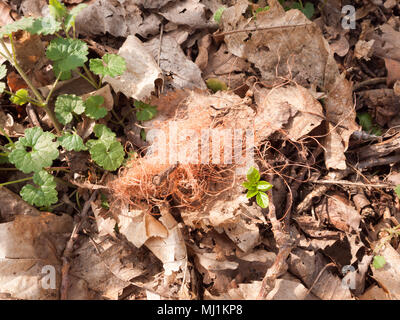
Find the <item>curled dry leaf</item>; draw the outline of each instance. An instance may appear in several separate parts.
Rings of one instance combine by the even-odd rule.
[[[150,52],[157,62],[160,53],[160,68],[167,74],[171,74],[172,79],[165,79],[167,87],[169,85],[174,89],[197,88],[205,89],[206,87],[201,75],[201,71],[199,67],[185,55],[183,51],[179,45],[175,36],[168,34],[164,34],[162,41],[161,52],[160,51],[160,39],[156,37],[148,42],[144,43],[144,47]]]
[[[11,137],[18,137],[23,136],[25,130],[24,126],[19,123],[15,122],[14,119],[11,114],[6,113],[2,110],[0,110],[0,127],[3,128],[6,134]]]
[[[226,9],[222,16],[222,27],[225,32],[250,28],[261,28],[281,26],[298,26],[286,29],[279,29],[261,30],[253,32],[237,32],[225,35],[225,42],[230,52],[239,57],[244,58],[253,63],[260,70],[263,80],[273,84],[277,76],[290,79],[307,88],[312,84],[328,94],[325,107],[327,118],[329,122],[328,130],[329,134],[325,144],[326,150],[326,164],[328,168],[339,169],[346,169],[344,154],[348,146],[349,135],[357,128],[355,121],[355,113],[353,109],[351,84],[339,75],[339,71],[330,48],[318,27],[297,10],[284,11],[277,0],[269,1],[270,9],[258,15],[256,20],[243,17],[248,7],[247,1],[238,1],[235,6]],[[339,126],[337,121],[340,113],[341,121]]]
[[[150,96],[153,91],[155,91],[155,81],[161,78],[162,72],[156,63],[154,59],[148,52],[139,39],[132,35],[127,37],[127,38],[123,45],[120,49],[118,54],[123,57],[126,61],[127,68],[124,74],[116,78],[112,78],[107,76],[103,79],[109,83],[116,92],[121,92],[127,96],[138,100],[142,100]]]

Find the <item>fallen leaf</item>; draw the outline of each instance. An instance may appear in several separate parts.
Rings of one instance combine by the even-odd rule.
[[[121,92],[127,96],[138,100],[142,100],[150,96],[153,91],[155,91],[155,81],[161,78],[162,72],[157,65],[154,59],[147,51],[145,47],[139,39],[134,36],[128,36],[126,40],[120,49],[118,54],[126,59],[127,68],[124,74],[121,76],[114,78],[107,76],[103,80],[108,82],[116,92]]]

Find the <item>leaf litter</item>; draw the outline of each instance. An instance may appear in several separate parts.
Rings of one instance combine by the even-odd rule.
[[[311,20],[298,9],[285,10],[277,0],[270,0],[268,11],[242,0],[230,6],[216,1],[107,1],[97,0],[81,11],[76,18],[76,32],[88,42],[92,40],[104,55],[94,60],[93,71],[103,77],[107,85],[94,91],[73,74],[72,80],[60,81],[55,88],[58,94],[74,95],[90,106],[82,122],[60,141],[71,154],[62,155],[72,172],[58,176],[79,188],[53,186],[66,200],[53,210],[58,214],[39,212],[3,186],[1,219],[2,255],[0,270],[0,293],[15,299],[249,299],[305,300],[314,299],[397,299],[399,294],[399,242],[395,234],[380,248],[387,232],[399,224],[399,201],[394,192],[395,180],[387,180],[387,168],[397,173],[396,120],[398,112],[395,101],[398,58],[396,54],[399,26],[396,5],[385,4],[386,20],[374,19],[377,29],[370,26],[376,3],[358,7],[358,18],[362,24],[361,34],[341,28],[338,17],[326,8],[310,12]],[[50,92],[54,75],[47,58],[54,60],[56,70],[67,71],[65,64],[83,65],[82,55],[73,56],[51,49],[44,55],[43,37],[21,33],[16,47],[18,61],[42,92]],[[275,185],[267,194],[271,205],[264,209],[247,197],[242,184],[249,166],[257,167],[263,179]],[[3,137],[20,137],[33,119],[14,105],[0,110]],[[38,286],[41,268],[53,264],[60,279],[53,290],[47,291]],[[54,182],[38,179],[38,172],[21,196],[33,197]],[[222,141],[228,136],[229,141],[203,153],[202,145],[211,138],[202,134],[206,130]],[[26,1],[21,8],[25,16],[43,14],[39,1]],[[87,142],[94,162],[85,161],[79,168],[70,162],[86,152],[82,142]],[[125,73],[113,68],[111,54],[117,52],[127,61]],[[357,119],[360,110],[371,113],[374,123],[367,130]],[[356,136],[368,136],[377,125],[385,133],[366,143]],[[38,123],[47,128],[52,127],[41,109],[34,107]],[[82,110],[73,108],[59,120],[68,125]],[[70,216],[81,215],[79,238],[71,237],[77,225]],[[95,164],[115,173],[101,179]],[[11,156],[11,162],[28,172],[30,166]],[[220,84],[213,90],[206,90],[211,80]],[[218,22],[213,19],[214,13],[223,5]],[[112,127],[118,135],[110,136],[104,125]],[[65,49],[75,47],[74,39],[65,42]],[[383,258],[381,265],[372,263],[374,255]],[[96,157],[99,148],[105,148],[107,156]],[[93,49],[80,44],[74,52]],[[76,130],[83,139],[81,143],[73,139]],[[19,275],[8,276],[11,264]],[[64,1],[73,7],[83,1]],[[7,182],[11,175],[6,173],[0,182]],[[255,157],[244,158],[250,149]],[[37,200],[37,206],[50,206]],[[145,117],[140,110],[151,110]],[[130,155],[123,160],[124,149]],[[227,155],[234,156],[226,164]],[[94,219],[86,218],[92,211]],[[97,138],[89,140],[93,132]]]

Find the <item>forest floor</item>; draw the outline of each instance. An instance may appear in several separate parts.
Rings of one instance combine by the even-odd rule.
[[[0,75],[4,72],[4,91],[0,101],[0,299],[101,299],[120,300],[169,299],[365,300],[400,299],[400,6],[397,0],[305,0],[301,1],[161,0],[148,1],[66,0],[62,3],[42,0],[12,0],[0,2],[0,25],[5,26],[23,18],[15,29],[0,28],[2,41]],[[30,19],[44,16],[39,29],[25,27]],[[60,110],[59,96],[72,98],[75,104]],[[67,9],[75,12],[68,28],[59,29],[59,20],[67,25]],[[75,49],[54,46],[55,42],[76,43]],[[72,73],[64,68],[64,62],[76,67]],[[17,149],[23,145],[23,156],[17,158]],[[39,97],[49,97],[44,108]],[[123,69],[117,56],[124,58]]]

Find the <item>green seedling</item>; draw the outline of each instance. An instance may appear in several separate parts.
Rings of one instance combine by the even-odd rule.
[[[286,11],[292,9],[297,9],[301,11],[308,19],[311,19],[313,17],[315,10],[313,3],[307,2],[303,5],[303,4],[302,0],[300,0],[297,2],[292,3],[290,6],[285,6],[285,0],[279,0],[280,4],[283,6]]]
[[[386,234],[379,241],[373,251],[375,255],[374,256],[373,262],[372,264],[375,269],[380,269],[384,267],[386,263],[386,261],[384,257],[378,254],[381,249],[394,238],[400,236],[400,225],[398,225],[392,228],[387,228],[382,231]]]
[[[81,4],[69,11],[61,1],[55,0],[49,0],[50,16],[35,18],[24,18],[0,28],[0,44],[4,50],[0,53],[17,71],[26,83],[29,88],[11,92],[7,90],[5,81],[0,81],[0,93],[8,94],[12,103],[19,105],[30,103],[44,109],[53,125],[56,133],[47,132],[38,127],[26,129],[23,136],[15,142],[7,135],[4,129],[0,127],[0,133],[8,139],[8,144],[0,147],[0,163],[11,163],[19,170],[27,174],[32,172],[33,176],[15,181],[10,181],[0,185],[32,180],[34,184],[27,184],[22,188],[20,193],[23,199],[33,205],[40,207],[48,207],[58,201],[55,178],[50,174],[53,161],[59,158],[60,148],[69,151],[88,151],[93,161],[105,170],[113,171],[119,168],[123,162],[125,156],[125,152],[121,144],[116,138],[116,134],[104,125],[96,124],[94,128],[94,133],[97,139],[90,139],[85,143],[76,131],[71,129],[81,121],[83,116],[97,121],[107,115],[108,111],[104,106],[104,96],[96,95],[91,96],[85,100],[73,94],[63,94],[56,97],[54,112],[49,107],[49,103],[59,81],[70,79],[73,73],[78,74],[92,85],[96,89],[101,89],[104,77],[116,77],[122,75],[126,69],[126,63],[123,57],[113,54],[106,54],[100,59],[88,59],[89,48],[84,41],[77,39],[75,29],[75,18],[87,5]],[[51,61],[56,79],[53,84],[47,96],[43,96],[30,80],[17,61],[13,33],[22,30],[37,35],[55,35],[46,49],[46,56]],[[155,107],[143,104],[138,107],[140,118],[145,119],[155,116],[156,112]],[[3,63],[0,67],[0,80],[4,79],[7,74],[7,68]],[[5,36],[10,40],[11,50],[5,45]]]
[[[256,201],[258,205],[262,208],[267,208],[269,205],[269,200],[268,196],[265,192],[271,189],[274,186],[268,182],[260,180],[260,173],[256,168],[252,167],[247,171],[247,181],[243,182],[242,186],[247,189],[247,198],[251,198],[256,197]]]

